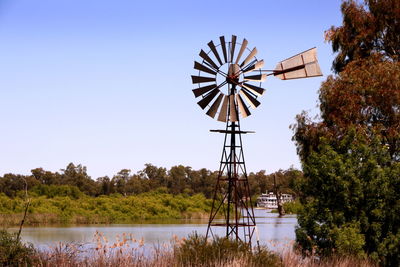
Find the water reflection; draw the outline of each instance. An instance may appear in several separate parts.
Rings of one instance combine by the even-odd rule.
[[[185,237],[194,232],[204,235],[207,229],[207,221],[201,220],[183,220],[178,221],[174,221],[154,223],[138,224],[117,224],[107,225],[57,226],[35,227],[25,227],[22,232],[22,237],[23,241],[32,243],[38,247],[44,247],[55,244],[59,242],[74,242],[82,244],[94,244],[94,235],[97,231],[101,232],[110,242],[114,241],[118,235],[127,234],[131,234],[137,239],[143,238],[146,245],[154,245],[169,242],[174,235],[180,238]],[[291,241],[295,239],[294,229],[297,224],[297,219],[295,215],[287,215],[281,218],[275,213],[271,213],[264,210],[255,210],[256,219],[260,240],[260,244],[265,245],[272,249],[276,249],[276,246],[286,245]],[[216,234],[220,235],[224,235],[224,227],[216,228]]]

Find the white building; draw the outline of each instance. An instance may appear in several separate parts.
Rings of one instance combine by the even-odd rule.
[[[271,209],[277,209],[278,207],[276,195],[272,192],[268,192],[264,194],[261,194],[257,199],[257,207],[261,207]],[[280,199],[282,204],[286,203],[287,202],[291,202],[294,200],[292,195],[290,194],[281,194],[281,198]]]

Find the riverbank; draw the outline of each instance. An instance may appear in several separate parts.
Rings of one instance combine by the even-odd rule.
[[[30,203],[25,224],[30,226],[41,225],[74,224],[97,224],[134,223],[151,220],[184,219],[204,219],[208,218],[212,202],[201,194],[191,196],[183,194],[174,195],[158,191],[154,191],[136,195],[128,196],[123,196],[119,194],[115,194],[108,196],[89,197],[85,195],[81,195],[77,197],[65,196],[57,196],[53,197],[43,196],[34,196],[30,197]],[[4,227],[16,226],[20,224],[26,203],[26,199],[19,197],[11,198],[2,194],[0,197],[0,224]]]

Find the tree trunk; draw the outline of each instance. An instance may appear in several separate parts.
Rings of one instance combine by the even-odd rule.
[[[274,174],[274,192],[276,196],[277,200],[278,212],[280,217],[284,216],[285,214],[285,212],[283,206],[281,202],[281,193],[279,191],[278,187],[276,183],[276,174]]]

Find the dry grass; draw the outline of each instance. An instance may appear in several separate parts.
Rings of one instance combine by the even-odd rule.
[[[333,267],[331,266],[340,267],[378,267],[378,265],[372,262],[367,259],[359,259],[361,258],[346,256],[348,257],[333,257],[325,259],[319,260],[318,257],[313,257],[309,256],[307,257],[303,257],[292,249],[288,250],[285,250],[281,255],[283,266],[294,267]]]
[[[238,255],[232,257],[219,259],[212,263],[201,265],[197,263],[189,263],[182,264],[177,253],[177,249],[185,242],[185,239],[180,239],[174,236],[170,243],[151,247],[145,244],[143,239],[136,240],[132,235],[126,234],[118,235],[114,241],[110,241],[98,231],[94,236],[95,246],[85,248],[79,245],[60,243],[46,251],[39,252],[37,266],[52,266],[66,267],[75,266],[79,267],[88,266],[98,266],[102,267],[115,266],[126,267],[130,266],[137,267],[148,267],[152,266],[156,267],[189,266],[213,266],[218,267],[229,266],[236,267],[249,266],[248,258]],[[281,249],[279,266],[296,267],[329,267],[333,266],[342,267],[373,267],[377,266],[367,260],[350,257],[336,257],[318,261],[316,257],[303,257],[292,249],[291,242],[288,245]],[[257,264],[253,266],[265,266],[262,264]]]
[[[29,214],[25,222],[25,225],[30,225],[49,224],[54,224],[59,222],[58,216],[54,214],[49,213],[47,214]],[[5,226],[19,226],[23,217],[23,213],[14,213],[12,214],[0,214],[0,225]]]
[[[141,266],[145,267],[150,266],[159,266],[161,267],[174,265],[174,260],[172,250],[169,245],[154,247],[149,251],[144,248],[144,239],[137,240],[131,235],[125,234],[117,235],[116,240],[111,243],[101,232],[96,232],[94,237],[96,245],[93,247],[85,248],[80,245],[60,243],[46,251],[40,252],[40,266],[61,266],[59,267],[80,266]]]

